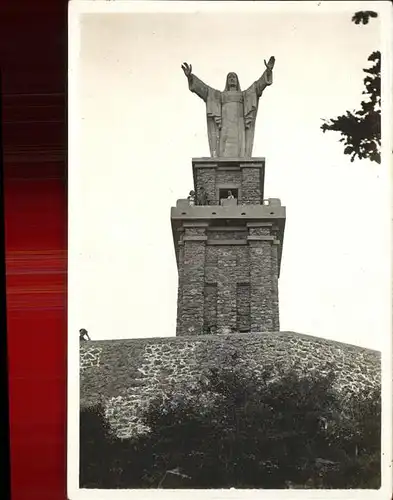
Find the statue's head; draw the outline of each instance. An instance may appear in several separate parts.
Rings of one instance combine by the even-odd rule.
[[[237,74],[233,72],[229,72],[227,76],[225,90],[241,90],[240,87],[239,80]]]

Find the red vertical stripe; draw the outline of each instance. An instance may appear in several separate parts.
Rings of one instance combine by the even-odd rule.
[[[53,500],[65,498],[66,414],[66,187],[65,85],[66,65],[66,1],[37,2],[15,0],[0,4],[0,51],[3,74],[3,120],[5,172],[4,180],[6,249],[6,271],[11,447],[11,488],[13,500]]]

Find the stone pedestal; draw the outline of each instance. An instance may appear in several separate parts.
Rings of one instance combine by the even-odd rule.
[[[222,159],[202,158],[193,160],[194,188],[197,194],[195,205],[190,205],[188,200],[178,200],[177,205],[171,209],[171,219],[179,276],[177,335],[227,334],[237,332],[266,332],[279,330],[278,283],[285,223],[285,209],[278,198],[263,200],[265,162],[263,158],[240,159]],[[221,198],[220,194],[227,194],[236,193],[236,199]]]
[[[265,158],[251,158],[247,159],[243,158],[232,159],[226,158],[193,158],[192,162],[194,183],[197,200],[201,198],[201,193],[203,189],[206,193],[209,205],[213,205],[220,204],[219,189],[238,189],[238,194],[237,198],[240,203],[245,205],[262,203],[264,192]]]

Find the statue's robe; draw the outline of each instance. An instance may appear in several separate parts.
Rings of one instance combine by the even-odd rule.
[[[229,90],[219,91],[208,86],[192,73],[189,79],[189,89],[206,102],[207,123],[210,151],[211,157],[219,157],[236,158],[251,157],[254,139],[255,124],[258,108],[258,103],[263,91],[267,86],[272,84],[272,79],[266,72],[246,90]]]

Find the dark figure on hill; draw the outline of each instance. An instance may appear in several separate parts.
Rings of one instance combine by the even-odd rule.
[[[80,341],[84,341],[91,340],[88,333],[86,329],[83,328],[79,330],[80,337]]]

